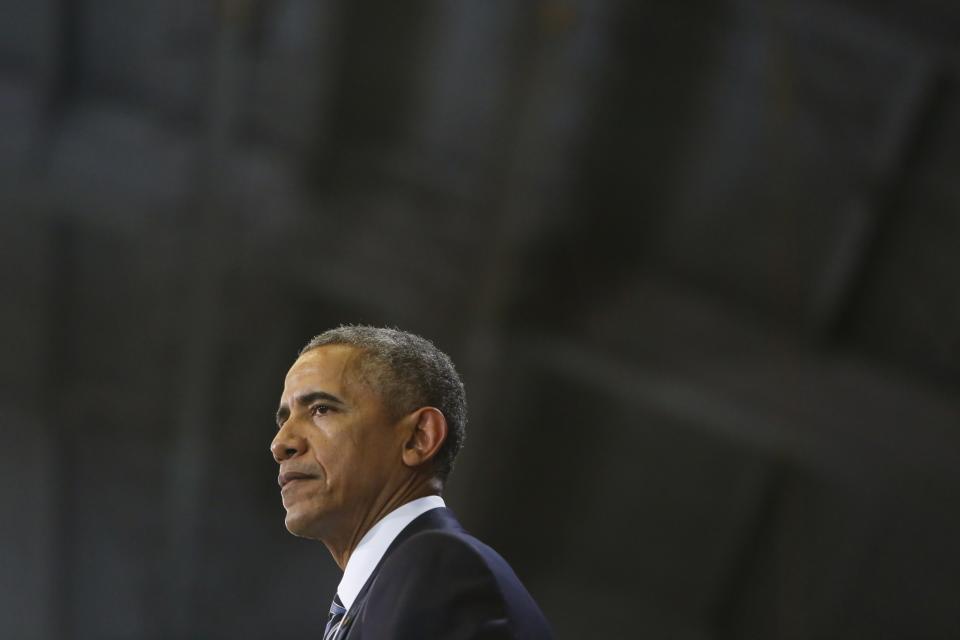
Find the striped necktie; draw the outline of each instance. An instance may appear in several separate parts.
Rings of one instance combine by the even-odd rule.
[[[323,636],[323,640],[333,640],[337,635],[344,620],[347,610],[340,599],[336,593],[330,607],[329,617],[325,629]]]

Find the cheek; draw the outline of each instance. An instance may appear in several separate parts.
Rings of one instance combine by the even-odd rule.
[[[314,460],[315,464],[315,471],[319,472],[325,477],[330,471],[330,464],[337,459],[335,443],[325,432],[315,428],[307,438],[309,449],[308,456]]]
[[[311,455],[324,479],[329,484],[333,482],[342,483],[344,476],[348,477],[352,467],[356,464],[358,447],[356,443],[345,437],[342,432],[333,433],[333,429],[322,430],[318,429],[310,438]]]

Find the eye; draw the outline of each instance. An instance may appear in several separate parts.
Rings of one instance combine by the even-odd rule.
[[[312,406],[310,410],[312,415],[316,416],[320,416],[325,415],[332,411],[332,407],[328,405],[324,404],[318,404],[313,406]]]

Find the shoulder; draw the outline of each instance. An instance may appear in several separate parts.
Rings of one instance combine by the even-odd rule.
[[[477,620],[502,630],[506,637],[550,637],[543,615],[508,563],[493,549],[463,530],[426,530],[412,536],[396,547],[384,561],[369,593],[369,605],[373,610],[398,609],[432,611],[431,618],[435,621],[445,620],[450,624],[473,625]],[[446,632],[437,637],[457,637]]]
[[[388,557],[387,562],[411,562],[424,561],[435,563],[450,561],[476,569],[490,569],[489,564],[498,560],[505,563],[495,551],[469,534],[461,530],[427,530],[415,534],[398,546]]]
[[[470,578],[491,588],[496,588],[496,576],[500,563],[506,564],[498,554],[475,538],[461,531],[429,530],[415,534],[401,544],[385,558],[378,577],[378,583],[389,582],[393,575],[401,576],[406,585],[423,577],[428,583],[447,583],[454,578]]]
[[[459,534],[442,531],[428,531],[413,535],[395,548],[384,560],[375,577],[354,626],[356,634],[362,638],[514,638],[505,604],[494,576],[484,561]]]
[[[472,535],[462,530],[426,530],[413,535],[396,548],[384,562],[382,573],[401,571],[408,580],[411,575],[426,574],[434,578],[443,577],[448,580],[454,574],[470,575],[488,581],[508,598],[518,589],[526,593],[519,579],[507,561],[496,551]]]

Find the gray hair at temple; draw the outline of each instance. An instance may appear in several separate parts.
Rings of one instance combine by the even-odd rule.
[[[452,470],[456,457],[463,445],[466,434],[467,410],[464,386],[450,358],[430,341],[417,335],[394,328],[385,328],[362,325],[343,325],[317,335],[301,349],[300,354],[326,345],[346,345],[356,348],[361,354],[358,370],[360,377],[378,392],[390,411],[397,417],[425,406],[436,407],[444,416],[448,426],[448,434],[435,459],[435,475],[444,482]]]

